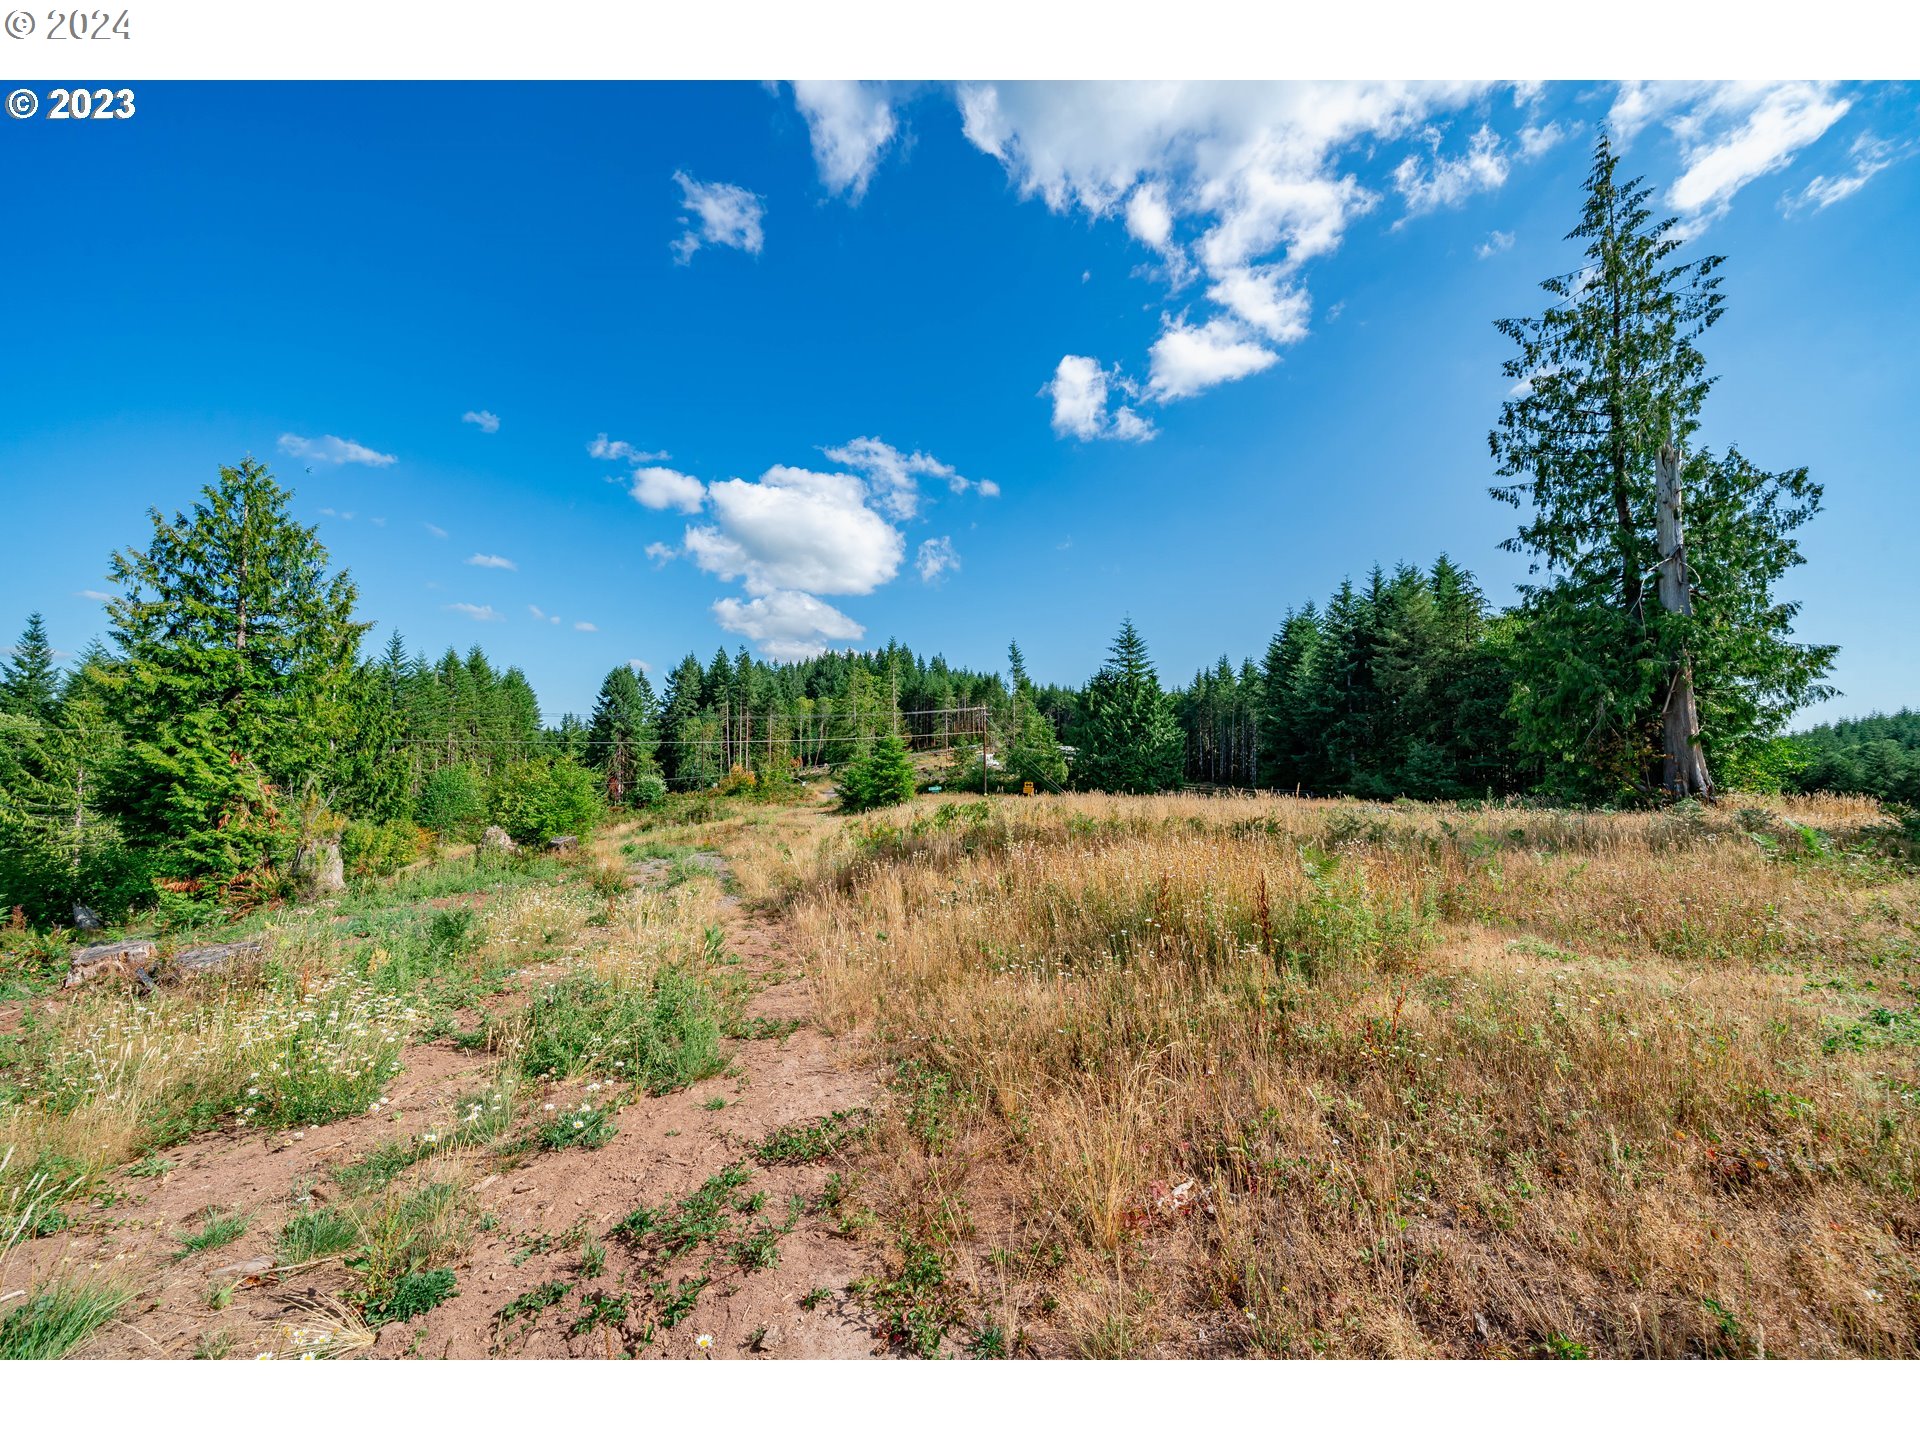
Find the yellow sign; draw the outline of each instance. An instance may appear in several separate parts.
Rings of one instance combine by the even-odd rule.
[[[1035,794],[1035,787],[1033,781],[1027,781],[1023,783],[1022,793],[1026,796],[1031,796]]]

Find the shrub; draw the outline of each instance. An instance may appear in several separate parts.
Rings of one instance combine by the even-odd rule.
[[[435,771],[427,780],[416,803],[415,818],[422,827],[448,838],[465,838],[475,830],[486,816],[486,805],[480,781],[471,768],[464,765],[453,765]]]
[[[489,817],[520,844],[540,844],[557,835],[590,833],[603,811],[597,776],[570,760],[515,762],[496,777],[489,800]]]
[[[663,777],[656,772],[646,772],[636,777],[626,792],[625,800],[630,808],[652,808],[663,804],[668,794],[668,787]]]
[[[899,735],[889,732],[863,747],[843,769],[836,783],[846,809],[857,811],[903,803],[911,799],[915,793],[916,779],[912,761],[905,744]]]
[[[421,832],[413,822],[402,819],[379,823],[355,820],[347,824],[341,838],[342,859],[348,874],[357,877],[387,877],[419,857],[421,846]]]

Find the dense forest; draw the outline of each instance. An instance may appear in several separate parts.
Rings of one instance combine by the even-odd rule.
[[[1775,593],[1822,494],[1804,470],[1764,472],[1738,452],[1694,444],[1710,382],[1697,341],[1721,314],[1717,257],[1681,264],[1669,221],[1652,218],[1644,184],[1616,179],[1617,154],[1601,139],[1572,236],[1584,245],[1585,264],[1549,281],[1541,314],[1497,323],[1516,349],[1504,368],[1514,384],[1489,440],[1499,497],[1523,515],[1506,547],[1529,558],[1532,573],[1511,607],[1491,604],[1468,569],[1447,556],[1370,572],[1277,614],[1266,653],[1201,669],[1184,688],[1163,686],[1144,636],[1127,620],[1099,671],[1080,686],[1034,682],[1015,643],[1004,675],[959,668],[901,645],[772,664],[741,650],[683,659],[660,683],[624,665],[606,675],[591,714],[545,718],[523,673],[482,653],[413,654],[398,633],[374,643],[349,574],[334,571],[316,530],[292,519],[289,494],[257,460],[222,469],[188,513],[150,512],[151,536],[111,557],[107,635],[62,669],[35,614],[0,669],[0,904],[35,922],[64,923],[78,903],[107,916],[154,905],[188,913],[291,894],[316,850],[336,846],[350,873],[389,871],[437,840],[471,840],[493,825],[521,844],[588,829],[605,809],[657,805],[673,790],[789,794],[801,770],[826,766],[849,807],[891,803],[922,785],[1148,792],[1191,784],[1375,797],[1467,799],[1525,793],[1577,803],[1645,803],[1741,787],[1825,786],[1920,801],[1920,718],[1909,712],[1782,737],[1793,712],[1822,697],[1835,649],[1791,639],[1795,606]]]

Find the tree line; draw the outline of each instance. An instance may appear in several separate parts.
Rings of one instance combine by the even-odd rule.
[[[1097,673],[1081,686],[1034,682],[1016,643],[1004,674],[958,668],[899,644],[778,664],[722,648],[705,664],[689,654],[661,682],[624,665],[605,676],[591,713],[545,723],[527,677],[480,651],[412,654],[398,633],[370,653],[351,576],[333,570],[317,532],[291,518],[288,492],[253,458],[223,469],[188,513],[150,512],[151,537],[111,557],[107,636],[63,671],[36,615],[0,671],[0,904],[56,920],[77,900],[100,909],[241,902],[285,886],[289,859],[317,838],[338,840],[355,869],[391,869],[430,836],[469,838],[491,823],[526,843],[590,826],[604,809],[655,806],[674,789],[789,794],[800,770],[826,766],[852,809],[904,798],[918,785],[1153,792],[1183,783],[1378,797],[1464,798],[1525,792],[1580,802],[1643,802],[1752,784],[1843,783],[1911,799],[1912,725],[1892,716],[1880,732],[1834,733],[1796,751],[1779,733],[1795,709],[1825,696],[1834,647],[1798,642],[1778,581],[1801,560],[1794,533],[1819,511],[1821,490],[1804,469],[1772,471],[1697,441],[1710,382],[1699,342],[1723,311],[1718,257],[1681,261],[1672,221],[1652,217],[1645,183],[1617,178],[1618,156],[1601,136],[1573,232],[1583,262],[1544,283],[1541,313],[1496,323],[1515,348],[1504,369],[1513,386],[1489,437],[1497,497],[1521,511],[1507,547],[1530,560],[1516,604],[1496,607],[1453,558],[1381,568],[1281,614],[1265,654],[1200,670],[1186,687],[1163,688],[1143,635],[1127,620]]]

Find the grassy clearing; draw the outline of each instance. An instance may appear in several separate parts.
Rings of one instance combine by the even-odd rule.
[[[1819,800],[1619,815],[1520,808],[1078,797],[919,807],[817,834],[811,857],[762,837],[735,864],[745,883],[790,888],[831,1024],[870,1030],[900,1070],[900,1098],[870,1136],[901,1258],[882,1294],[902,1344],[926,1352],[957,1322],[953,1260],[998,1250],[968,1300],[1003,1349],[1040,1334],[1052,1349],[1090,1355],[1913,1355],[1920,1341],[1920,1054],[1912,1021],[1920,972],[1920,879],[1872,804]],[[980,1194],[1013,1199],[987,1241],[967,1205]]]
[[[132,1298],[132,1292],[107,1282],[73,1282],[61,1279],[40,1287],[0,1319],[0,1360],[41,1360],[62,1358],[118,1314]]]

